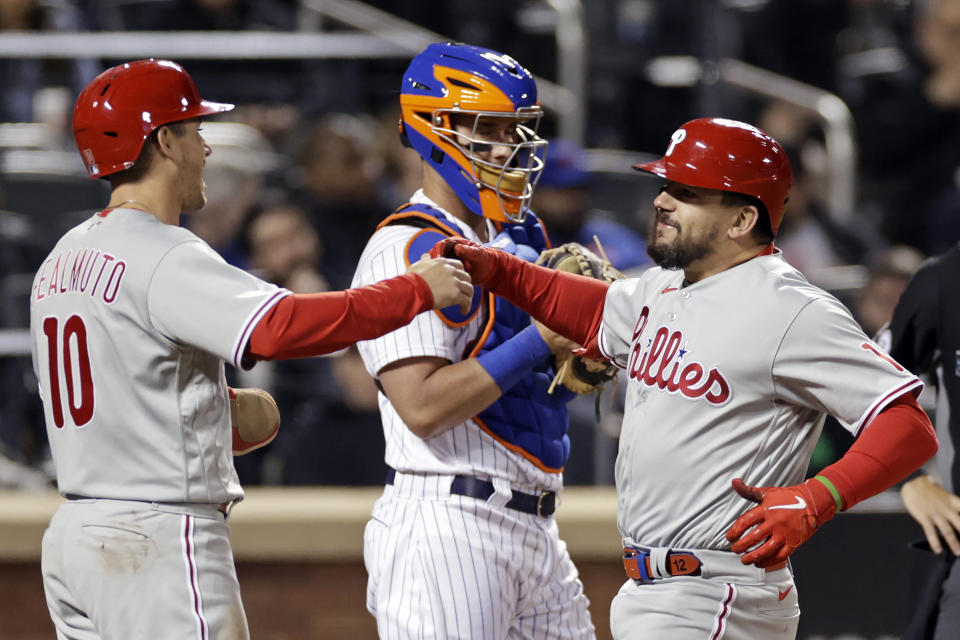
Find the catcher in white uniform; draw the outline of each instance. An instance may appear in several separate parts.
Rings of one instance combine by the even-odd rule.
[[[787,557],[835,513],[890,487],[934,454],[938,445],[929,420],[914,400],[922,383],[865,336],[844,306],[784,262],[773,243],[791,185],[790,167],[780,144],[752,125],[724,119],[698,119],[675,131],[663,159],[634,167],[666,180],[656,200],[647,250],[658,265],[639,278],[609,284],[537,267],[458,239],[445,240],[433,253],[459,256],[477,284],[511,300],[560,333],[582,344],[585,355],[602,355],[627,371],[628,389],[616,474],[626,582],[612,603],[611,622],[614,638],[743,639],[795,637],[800,607]],[[843,459],[804,482],[804,473],[827,412],[837,417],[857,439]]]
[[[389,480],[366,528],[363,553],[369,575],[367,604],[383,638],[581,639],[594,637],[587,599],[553,517],[569,445],[565,403],[573,396],[563,388],[547,393],[554,374],[550,351],[571,350],[575,345],[541,326],[532,325],[527,313],[478,289],[467,314],[453,308],[419,315],[409,326],[358,346],[369,373],[378,380]],[[548,244],[538,218],[527,211],[546,145],[535,133],[540,114],[535,83],[529,72],[508,56],[481,47],[446,43],[431,45],[410,62],[401,87],[402,136],[423,159],[423,189],[381,224],[363,252],[352,284],[360,287],[397,275],[445,236],[462,235],[533,261]]]
[[[94,79],[78,97],[73,123],[75,137],[90,178],[109,177],[112,188],[109,206],[65,234],[38,270],[31,295],[32,351],[60,491],[68,499],[57,511],[43,537],[42,568],[46,598],[58,638],[82,640],[187,638],[237,640],[249,637],[229,542],[228,511],[243,495],[231,457],[269,441],[279,424],[268,425],[262,442],[243,441],[232,427],[241,412],[258,408],[256,395],[235,396],[226,386],[224,361],[249,369],[256,360],[319,355],[397,328],[425,309],[469,302],[474,290],[457,262],[421,262],[408,273],[369,289],[300,296],[273,286],[227,264],[208,245],[178,224],[180,214],[203,207],[202,167],[210,150],[199,132],[200,118],[231,109],[232,105],[202,101],[188,73],[170,61],[144,60],[113,67]]]

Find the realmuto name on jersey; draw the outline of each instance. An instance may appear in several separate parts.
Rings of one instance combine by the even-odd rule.
[[[64,294],[84,294],[99,299],[108,304],[113,303],[119,292],[126,269],[126,261],[100,249],[86,248],[79,248],[53,254],[46,260],[41,268],[33,294],[35,302],[50,296]]]
[[[712,405],[719,406],[726,404],[732,395],[729,383],[717,368],[706,369],[704,365],[693,360],[684,346],[683,332],[662,326],[645,334],[650,311],[647,305],[641,311],[633,333],[632,346],[627,369],[628,376],[642,385],[684,395],[692,399],[702,398]]]

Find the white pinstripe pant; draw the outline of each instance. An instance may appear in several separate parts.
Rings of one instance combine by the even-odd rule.
[[[387,486],[365,530],[364,559],[369,576],[367,606],[377,619],[379,635],[384,640],[429,639],[495,640],[588,640],[596,637],[582,585],[553,518],[542,518],[475,499],[439,492],[405,495],[399,473],[397,486]]]
[[[215,505],[159,505],[145,501],[69,500],[59,507],[43,537],[42,570],[47,603],[59,640],[246,640],[250,639],[229,542],[229,527]]]

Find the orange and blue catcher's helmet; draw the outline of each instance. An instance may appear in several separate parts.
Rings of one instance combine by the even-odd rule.
[[[138,157],[146,140],[153,131],[163,125],[231,110],[235,105],[205,101],[201,98],[192,79],[180,65],[166,60],[147,59],[125,63],[106,70],[91,81],[78,97],[73,114],[73,133],[84,164],[90,178],[99,178],[130,168]]]
[[[400,126],[403,138],[428,164],[438,172],[470,211],[496,221],[522,222],[526,215],[535,185],[543,168],[547,142],[536,134],[542,111],[538,101],[536,84],[532,74],[511,57],[486,48],[456,43],[437,43],[429,46],[412,60],[403,77],[400,100],[402,115]],[[490,141],[477,137],[478,126],[483,118],[509,118],[518,124],[509,157],[503,164],[482,159],[477,154],[490,148]],[[455,131],[452,116],[472,117],[472,133],[468,135]]]
[[[776,234],[784,213],[792,181],[791,167],[785,151],[776,140],[761,130],[747,123],[721,118],[702,118],[688,121],[673,133],[664,157],[657,161],[634,165],[633,168],[650,173],[674,182],[696,187],[740,193],[753,197],[762,203],[770,220],[772,232]]]

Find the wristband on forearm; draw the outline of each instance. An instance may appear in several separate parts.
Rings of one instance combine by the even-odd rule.
[[[505,392],[522,379],[537,364],[551,353],[549,346],[544,340],[535,326],[531,325],[497,347],[477,357],[478,362],[494,380],[502,392]]]
[[[814,479],[823,484],[829,491],[835,503],[836,511],[839,512],[843,510],[844,503],[842,497],[833,482],[823,475],[816,475]]]

